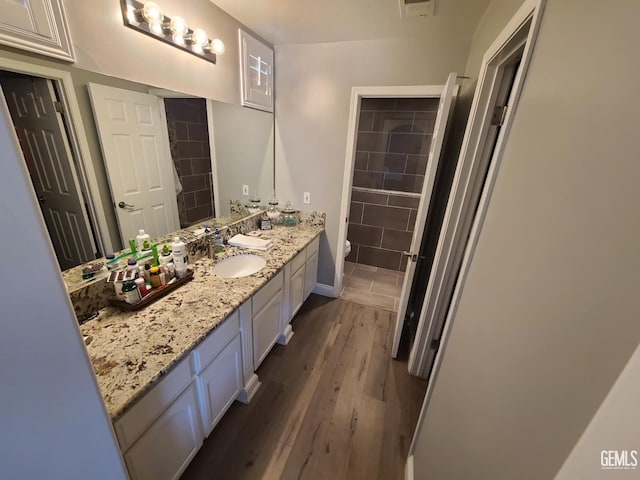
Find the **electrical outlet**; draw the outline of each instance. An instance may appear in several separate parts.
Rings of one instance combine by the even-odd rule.
[[[242,188],[242,195],[245,196],[249,196],[249,186],[247,185],[243,185]]]
[[[310,192],[304,192],[303,197],[303,203],[306,204],[310,204]]]

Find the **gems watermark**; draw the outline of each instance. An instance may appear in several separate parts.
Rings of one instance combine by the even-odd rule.
[[[602,450],[600,456],[601,468],[604,470],[636,470],[638,463],[638,450]]]

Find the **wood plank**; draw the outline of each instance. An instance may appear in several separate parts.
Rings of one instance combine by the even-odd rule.
[[[181,478],[188,480],[209,480],[213,478],[246,479],[280,479],[349,480],[356,478],[402,479],[409,446],[426,386],[424,382],[408,375],[406,362],[392,361],[388,352],[393,332],[391,315],[386,311],[360,305],[340,299],[332,299],[311,295],[292,322],[295,333],[287,347],[278,346],[268,355],[257,373],[263,383],[250,405],[235,403],[214,430]]]
[[[350,454],[348,468],[344,478],[351,480],[370,480],[376,478],[378,474],[378,464],[371,459],[379,458],[386,455],[382,450],[382,446],[384,426],[384,418],[387,405],[383,401],[364,395],[361,401],[360,415],[358,421],[358,426],[354,437],[353,444]]]
[[[371,347],[375,332],[375,308],[358,305],[353,305],[353,327],[345,345],[345,349],[341,352],[340,365],[344,365],[346,369],[342,378],[335,378],[334,389],[339,388],[332,415],[330,419],[323,419],[324,428],[319,431],[315,438],[316,442],[321,448],[316,448],[308,458],[308,467],[301,478],[343,478],[348,467],[349,454],[353,443],[361,414],[361,403]]]

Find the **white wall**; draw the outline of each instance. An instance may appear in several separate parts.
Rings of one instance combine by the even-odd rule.
[[[551,479],[558,472],[640,341],[637,289],[640,284],[640,224],[638,220],[640,165],[637,161],[637,106],[640,102],[640,64],[634,61],[640,37],[637,27],[640,3],[630,0],[614,2],[604,7],[594,0],[549,0],[520,102],[471,267],[468,274],[424,427],[417,435],[415,458],[416,478],[445,480],[462,478],[521,479]],[[488,47],[488,38],[497,35],[495,23],[487,20],[472,49]],[[611,448],[633,448],[640,444],[639,432],[628,430],[633,445]],[[511,2],[492,2],[492,6],[512,8]],[[617,421],[628,418],[620,411]],[[599,457],[591,460],[599,466]]]
[[[616,479],[637,479],[640,475],[640,464],[627,470],[603,470],[601,464],[601,452],[613,450],[621,451],[626,450],[640,452],[640,422],[638,422],[638,407],[640,403],[640,385],[638,381],[640,377],[640,347],[638,347],[612,388],[568,458],[555,478],[557,480],[578,480],[598,478]],[[636,461],[640,463],[640,454],[636,453]],[[633,464],[633,459],[629,453],[628,461]]]
[[[0,222],[3,234],[0,239],[0,250],[4,252],[0,280],[0,302],[2,306],[0,325],[0,411],[2,415],[2,427],[0,431],[0,462],[3,478],[96,479],[112,480],[127,478],[107,414],[90,365],[67,293],[59,273],[58,266],[33,194],[24,162],[20,155],[4,100],[0,98],[0,149],[3,153],[0,181]]]
[[[350,97],[352,86],[443,84],[451,71],[463,72],[472,33],[452,27],[447,34],[429,35],[411,40],[407,39],[276,46],[276,191],[281,203],[290,199],[295,207],[327,212],[326,237],[321,240],[318,279],[321,284],[333,285],[346,146]],[[305,191],[311,192],[311,205],[303,205],[302,198]]]
[[[273,196],[273,177],[274,159],[273,140],[274,136],[273,115],[270,113],[219,102],[213,102],[213,116],[215,151],[219,181],[217,196],[221,202],[219,215],[229,214],[229,200],[249,201],[249,197],[242,196],[242,185],[249,185],[251,195],[257,190],[262,205],[266,205]]]

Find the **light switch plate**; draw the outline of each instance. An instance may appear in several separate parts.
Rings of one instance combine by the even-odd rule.
[[[303,203],[306,204],[310,204],[310,192],[304,192],[303,197]]]
[[[247,196],[249,196],[249,186],[247,185],[242,185],[242,195]]]

